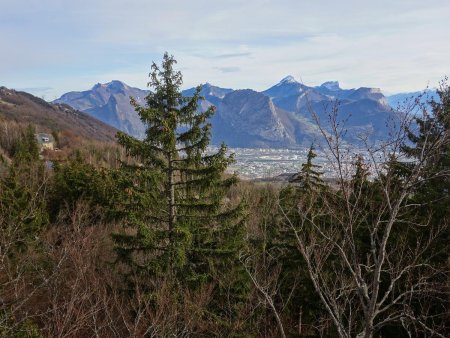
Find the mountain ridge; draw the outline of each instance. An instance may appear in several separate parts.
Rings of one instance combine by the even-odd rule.
[[[83,111],[87,113],[101,121],[121,130],[138,137],[143,137],[145,132],[145,128],[136,112],[130,103],[130,96],[134,97],[139,104],[143,105],[145,102],[144,98],[148,95],[149,91],[129,86],[118,80],[113,80],[105,84],[97,83],[89,90],[78,92],[71,92],[64,94],[58,99],[53,101],[53,103],[64,103],[69,105],[75,109]]]
[[[241,89],[237,90],[215,86],[207,82],[202,88],[200,95],[205,98],[200,104],[199,110],[205,110],[211,105],[216,106],[216,112],[211,121],[213,125],[212,140],[214,144],[224,142],[232,146],[247,147],[297,147],[317,139],[320,134],[311,115],[312,107],[320,117],[324,117],[329,111],[324,109],[339,101],[340,109],[340,118],[346,119],[346,115],[352,116],[347,120],[350,133],[357,133],[364,129],[375,139],[384,138],[387,134],[385,126],[388,119],[393,116],[393,109],[389,106],[388,101],[379,88],[370,88],[364,87],[349,89],[342,89],[338,81],[328,81],[314,87],[298,82],[293,76],[288,75],[269,88],[260,92],[249,89]],[[138,138],[143,138],[145,128],[129,101],[130,96],[134,97],[140,105],[145,105],[145,97],[150,91],[129,86],[117,80],[103,84],[97,84],[87,91],[66,93],[53,102],[64,102]],[[195,88],[190,88],[183,91],[183,95],[190,96],[195,92]],[[352,142],[358,137],[348,137]]]

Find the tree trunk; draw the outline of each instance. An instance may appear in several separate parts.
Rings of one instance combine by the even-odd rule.
[[[169,237],[169,247],[171,252],[171,256],[173,255],[174,239],[174,228],[176,221],[175,189],[174,182],[174,171],[172,158],[172,154],[170,152],[168,155],[168,195],[169,217],[168,223]],[[172,256],[170,263],[172,266]]]

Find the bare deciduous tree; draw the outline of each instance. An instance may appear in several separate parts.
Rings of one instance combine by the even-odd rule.
[[[404,157],[402,150],[406,143],[408,134],[413,128],[410,115],[405,113],[398,114],[389,141],[371,145],[368,137],[361,137],[367,154],[366,161],[371,178],[369,190],[362,184],[357,184],[351,179],[355,172],[352,156],[353,149],[344,142],[345,124],[339,121],[338,110],[334,108],[330,115],[330,129],[319,125],[325,140],[324,151],[335,170],[337,187],[298,201],[298,217],[294,220],[283,210],[286,225],[294,232],[298,248],[306,263],[308,272],[317,293],[332,319],[340,337],[373,337],[375,333],[388,326],[399,325],[411,336],[421,332],[427,335],[445,337],[445,319],[447,296],[446,282],[449,274],[444,264],[436,264],[436,257],[449,251],[448,242],[435,247],[436,243],[448,229],[448,219],[442,218],[438,224],[416,216],[422,205],[412,202],[411,196],[428,180],[450,175],[449,168],[436,171],[429,170],[436,155],[449,149],[449,129],[444,130],[438,135],[424,135],[420,153],[413,159]],[[399,175],[402,164],[407,164],[408,170]]]

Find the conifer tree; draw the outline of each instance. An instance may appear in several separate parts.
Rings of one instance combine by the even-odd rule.
[[[146,128],[145,139],[139,140],[124,133],[118,132],[118,141],[138,164],[124,164],[123,171],[129,173],[129,185],[125,187],[128,197],[124,209],[126,216],[125,228],[130,230],[114,235],[119,260],[126,263],[133,271],[155,276],[171,273],[183,284],[200,285],[204,282],[211,280],[213,272],[224,268],[227,261],[233,260],[243,242],[243,215],[242,204],[232,207],[224,207],[223,203],[226,192],[238,179],[234,176],[224,179],[224,171],[234,158],[228,155],[226,146],[222,145],[216,153],[210,154],[206,152],[210,141],[210,125],[208,120],[214,112],[214,106],[201,113],[199,106],[201,86],[198,86],[192,97],[184,97],[181,92],[182,76],[180,72],[174,70],[175,59],[165,52],[161,67],[153,63],[151,69],[149,86],[152,90],[146,98],[146,107],[141,107],[134,99],[130,99]]]
[[[306,162],[302,164],[301,170],[290,179],[290,184],[280,191],[280,205],[281,219],[278,229],[278,233],[274,236],[272,245],[280,254],[280,259],[283,263],[280,275],[280,297],[285,301],[290,300],[282,306],[287,309],[287,313],[295,314],[302,313],[302,320],[306,323],[312,323],[323,314],[322,309],[316,297],[313,287],[307,274],[305,262],[298,249],[296,236],[295,232],[314,232],[308,223],[300,225],[298,212],[300,205],[308,205],[311,213],[321,209],[321,195],[327,193],[326,186],[321,177],[323,173],[320,170],[321,166],[313,162],[316,155],[312,144],[307,155]],[[300,329],[295,327],[297,318],[293,316],[288,320],[292,321],[292,336]],[[287,224],[286,219],[290,219]]]
[[[61,211],[70,212],[74,211],[80,201],[82,201],[91,208],[91,216],[101,217],[103,220],[119,218],[120,209],[116,207],[118,201],[123,200],[123,196],[124,192],[120,185],[121,178],[125,177],[119,170],[100,168],[96,168],[84,160],[78,151],[66,163],[55,163],[53,167],[53,173],[50,187],[51,193],[49,197],[49,203],[48,208],[52,220],[61,217]]]
[[[448,203],[450,183],[448,172],[450,165],[450,88],[444,81],[437,93],[439,97],[439,102],[433,99],[429,102],[431,109],[430,114],[423,108],[424,114],[420,117],[416,117],[415,121],[418,127],[418,131],[410,130],[408,134],[408,138],[412,145],[406,144],[403,148],[403,152],[408,156],[420,162],[425,155],[427,155],[426,171],[421,174],[425,178],[423,187],[427,190],[421,192],[430,195],[426,198],[430,201],[431,196],[435,202],[437,198],[442,201],[442,197],[446,198]],[[446,173],[438,177],[435,177],[436,173]],[[449,204],[445,202],[444,205],[448,206]]]
[[[32,125],[28,125],[26,129],[22,133],[21,138],[17,142],[14,147],[14,152],[13,157],[15,162],[31,162],[39,160],[39,146],[36,139],[35,133],[35,129]]]
[[[437,92],[439,101],[432,99],[429,103],[432,112],[423,109],[423,115],[415,119],[418,130],[409,130],[408,137],[410,142],[403,147],[403,151],[412,161],[400,164],[402,172],[409,173],[415,161],[425,161],[424,169],[421,173],[422,183],[411,197],[411,203],[422,206],[413,217],[422,219],[423,224],[428,224],[432,227],[439,227],[446,223],[450,214],[450,89],[445,78]],[[436,246],[442,249],[441,264],[447,264],[450,234],[447,227]],[[419,234],[424,234],[425,229],[420,229]]]
[[[369,179],[370,174],[369,169],[362,155],[357,155],[353,163],[354,173],[351,179],[353,198],[357,198],[361,197],[361,194],[365,194],[369,193],[370,184]]]
[[[364,161],[364,159],[361,155],[357,155],[354,163],[355,171],[354,175],[352,176],[352,180],[354,184],[359,185],[367,181],[369,176],[369,172],[367,167]]]
[[[21,137],[14,146],[14,153],[12,161],[5,174],[0,175],[0,229],[3,235],[0,245],[0,249],[2,253],[18,250],[25,250],[28,244],[33,241],[47,224],[48,220],[48,216],[46,210],[46,191],[44,182],[46,178],[43,162],[39,160],[39,150],[33,126],[29,125],[26,129],[21,132]]]
[[[394,177],[402,184],[414,168],[417,163],[423,163],[421,172],[419,172],[421,184],[416,186],[416,191],[411,195],[412,203],[422,206],[418,212],[427,220],[431,214],[433,221],[438,224],[448,217],[450,209],[450,89],[445,78],[437,92],[439,100],[431,99],[427,105],[416,101],[423,114],[414,118],[415,123],[407,131],[408,138],[401,150],[408,160],[402,161],[392,158],[389,165],[389,171],[394,173]]]
[[[321,178],[322,172],[318,171],[322,166],[313,163],[313,159],[318,155],[314,152],[314,148],[313,144],[312,144],[307,155],[307,159],[306,163],[303,163],[301,171],[295,175],[290,181],[291,183],[295,183],[299,185],[303,190],[315,190],[320,189],[323,185],[323,181]]]

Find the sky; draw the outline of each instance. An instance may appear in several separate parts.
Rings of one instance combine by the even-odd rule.
[[[222,87],[264,90],[275,84],[288,74],[307,85],[319,85],[325,81],[338,80],[344,89],[364,86],[381,88],[385,93],[409,92],[437,86],[445,75],[450,75],[450,0],[379,0],[375,1],[347,0],[227,0],[223,1],[183,0],[0,0],[0,86],[27,91],[47,100],[53,100],[66,92],[90,89],[94,84],[120,80],[132,86],[146,88],[151,62],[160,63],[165,50],[174,56],[183,75],[185,89],[206,82]]]

